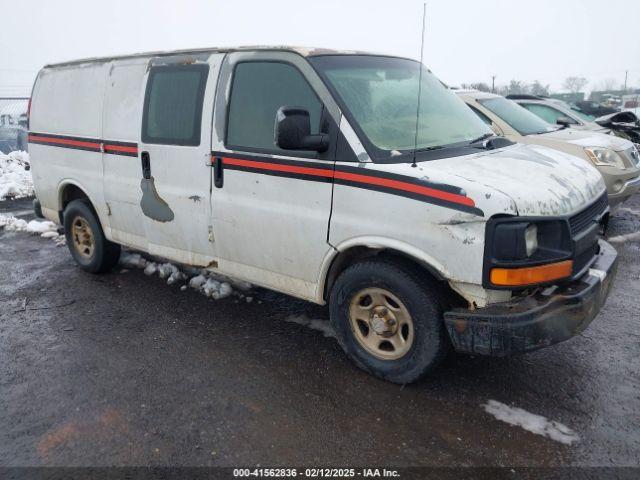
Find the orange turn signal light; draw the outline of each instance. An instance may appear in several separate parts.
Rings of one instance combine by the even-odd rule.
[[[568,277],[572,274],[573,266],[573,261],[568,260],[559,262],[530,267],[516,268],[493,268],[490,273],[490,280],[493,285],[508,286],[521,286],[534,285]]]

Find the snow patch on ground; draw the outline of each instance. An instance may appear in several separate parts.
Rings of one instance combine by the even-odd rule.
[[[53,222],[45,220],[32,220],[28,222],[25,220],[11,216],[7,216],[0,214],[0,228],[4,228],[5,231],[18,232],[23,232],[35,235],[39,235],[44,238],[48,238],[54,240],[58,246],[66,244],[65,235],[58,235],[58,225]]]
[[[143,269],[145,274],[149,276],[155,275],[166,281],[168,285],[183,283],[181,290],[185,290],[189,287],[212,299],[219,300],[234,295],[240,298],[244,298],[247,303],[252,302],[252,297],[247,297],[242,293],[251,289],[252,285],[246,282],[236,281],[203,269],[185,267],[181,268],[169,262],[164,263],[148,260],[138,253],[123,250],[119,262],[122,267]]]
[[[30,168],[29,157],[28,153],[21,151],[15,151],[8,154],[4,154],[0,151],[0,200],[7,198],[19,198],[34,195],[34,190]]]
[[[640,241],[640,232],[634,232],[632,233],[624,234],[608,238],[609,243],[624,243],[632,241]]]
[[[519,426],[526,430],[535,434],[541,435],[561,443],[569,445],[580,440],[579,435],[563,424],[529,412],[519,408],[510,406],[494,400],[490,400],[483,406],[486,412],[492,415],[497,419],[505,422],[511,425]]]
[[[143,269],[147,266],[147,262],[141,255],[137,253],[133,253],[126,251],[122,251],[119,260],[119,264],[124,267],[133,268],[138,268]]]
[[[303,315],[295,315],[285,318],[286,322],[294,323],[322,332],[325,337],[335,338],[336,336],[335,332],[328,320],[310,319]]]
[[[131,269],[142,269],[145,275],[152,276],[156,275],[170,285],[182,283],[179,290],[184,291],[191,288],[214,300],[219,300],[233,295],[247,303],[253,302],[253,297],[247,294],[253,287],[251,283],[232,279],[214,273],[208,270],[190,267],[179,267],[171,263],[149,260],[139,253],[123,249],[119,258],[120,273],[126,273]],[[35,220],[29,222],[10,216],[0,215],[0,229],[3,228],[7,231],[24,232],[55,240],[58,245],[65,245],[65,236],[58,234],[58,226],[54,222]],[[335,333],[328,320],[310,319],[303,315],[284,318],[286,322],[295,323],[320,332],[326,337],[335,338]]]

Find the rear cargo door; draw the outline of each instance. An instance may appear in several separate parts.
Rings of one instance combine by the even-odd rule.
[[[223,54],[206,54],[159,58],[151,61],[146,76],[140,147],[141,194],[140,207],[142,211],[149,252],[180,262],[193,265],[208,265],[215,257],[212,231],[210,195],[212,170],[210,166],[213,102],[219,67]]]

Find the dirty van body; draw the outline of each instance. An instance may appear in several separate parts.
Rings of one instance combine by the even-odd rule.
[[[499,356],[525,352],[563,341],[586,328],[604,303],[616,271],[616,253],[600,236],[609,212],[604,183],[597,170],[574,157],[550,149],[520,145],[498,137],[427,70],[413,60],[351,52],[289,48],[240,48],[157,53],[84,60],[48,66],[40,71],[34,87],[30,116],[30,148],[38,205],[44,217],[64,224],[71,255],[86,272],[109,271],[125,246],[185,264],[197,266],[330,307],[331,321],[345,353],[362,369],[397,384],[415,381],[436,366],[451,347],[461,352]],[[422,78],[420,120],[416,119],[418,82]]]

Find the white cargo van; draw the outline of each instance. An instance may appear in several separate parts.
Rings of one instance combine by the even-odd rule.
[[[487,126],[433,76],[413,60],[368,54],[278,47],[165,52],[76,61],[43,67],[34,86],[30,114],[30,152],[38,201],[45,218],[63,223],[72,256],[85,271],[102,272],[116,264],[121,244],[186,264],[198,266],[320,304],[327,302],[339,342],[358,367],[398,384],[414,381],[435,366],[451,346],[463,353],[506,355],[533,350],[570,338],[592,322],[608,294],[616,266],[616,252],[599,237],[609,213],[604,183],[598,172],[580,159],[544,147],[519,145],[493,135]],[[421,102],[417,119],[420,77]]]

